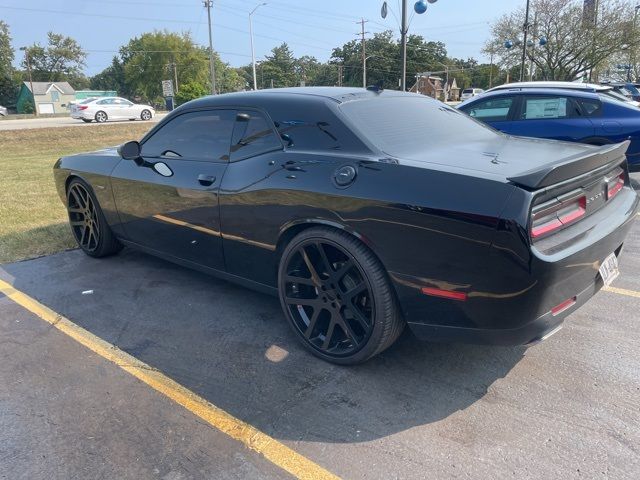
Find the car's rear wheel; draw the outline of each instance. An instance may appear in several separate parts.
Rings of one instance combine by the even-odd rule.
[[[107,121],[109,119],[108,118],[107,114],[103,111],[98,111],[95,115],[95,119],[97,123],[103,123]]]
[[[69,185],[67,195],[67,207],[70,225],[75,239],[79,247],[88,255],[94,257],[102,257],[116,253],[122,249],[122,244],[115,238],[91,189],[85,182],[79,179],[73,179]]]
[[[91,123],[92,121],[91,119],[87,119],[83,118],[82,121],[86,123]]]
[[[151,112],[147,109],[146,109],[142,111],[140,116],[141,120],[146,121],[150,120],[152,117],[152,116]]]
[[[386,349],[396,340],[406,324],[402,318],[384,268],[370,250],[354,237],[338,230],[321,227],[315,227],[304,231],[294,238],[284,250],[279,267],[279,294],[282,307],[290,324],[307,349],[320,358],[338,364],[347,365],[363,362]]]

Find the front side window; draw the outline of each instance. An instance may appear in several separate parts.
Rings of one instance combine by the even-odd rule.
[[[242,111],[237,114],[231,145],[231,160],[250,157],[278,149],[282,147],[282,143],[266,118],[261,114],[257,112]]]
[[[158,130],[142,144],[142,157],[150,157],[180,158],[189,160],[228,161],[229,157],[229,151],[236,113],[232,110],[211,110],[184,113],[174,118]]]
[[[593,117],[600,116],[602,112],[602,102],[598,100],[586,99],[580,99],[579,103],[582,109],[584,116],[589,117]]]
[[[469,116],[481,121],[505,121],[508,119],[510,110],[514,102],[514,97],[499,97],[477,102],[465,109]]]
[[[527,120],[560,119],[577,117],[581,116],[577,103],[571,99],[563,96],[551,96],[547,97],[534,96],[525,98],[522,115],[522,119]]]
[[[113,99],[104,99],[97,102],[96,103],[96,104],[101,105],[109,105],[113,104]]]

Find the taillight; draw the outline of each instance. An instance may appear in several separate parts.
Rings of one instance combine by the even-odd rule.
[[[581,192],[573,192],[535,207],[532,213],[531,236],[533,240],[539,239],[575,222],[586,214],[586,196]]]
[[[81,106],[80,107],[79,105],[78,110],[85,110],[89,107],[85,105]]]
[[[606,178],[607,188],[607,200],[609,200],[622,190],[624,186],[625,182],[625,172],[621,169],[619,169],[611,175]]]

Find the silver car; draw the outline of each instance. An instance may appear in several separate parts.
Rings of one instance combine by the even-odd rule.
[[[155,114],[155,110],[150,105],[140,104],[135,104],[121,97],[100,97],[98,98],[90,98],[71,105],[70,109],[72,118],[81,120],[87,123],[94,121],[98,123],[103,123],[109,120],[133,120],[140,119],[146,121],[151,120]]]

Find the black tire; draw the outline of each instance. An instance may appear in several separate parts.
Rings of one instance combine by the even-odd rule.
[[[82,121],[86,123],[90,123],[93,121],[90,119],[84,119],[83,117]]]
[[[149,109],[145,109],[141,112],[140,118],[144,121],[148,121],[152,119],[152,116],[151,111],[147,110]]]
[[[77,177],[71,181],[67,189],[67,208],[71,230],[78,246],[86,254],[92,257],[99,258],[114,254],[120,251],[124,247],[116,238],[110,228],[91,188],[87,183]]]
[[[98,111],[95,115],[95,121],[98,123],[105,123],[108,119],[108,115],[103,111]]]
[[[385,269],[371,251],[360,241],[347,233],[334,229],[322,227],[313,227],[300,233],[287,245],[282,254],[278,274],[279,299],[288,322],[307,349],[318,357],[335,364],[350,365],[361,363],[380,353],[393,344],[403,331],[405,324],[399,309]]]

